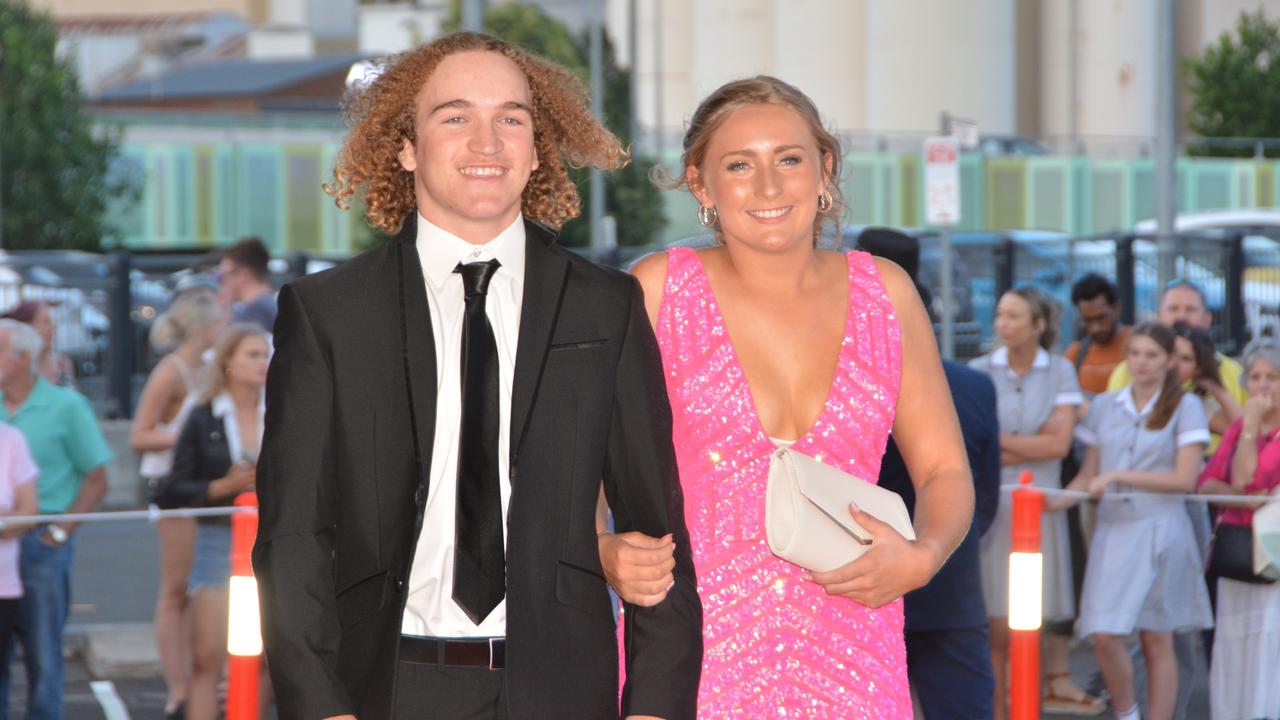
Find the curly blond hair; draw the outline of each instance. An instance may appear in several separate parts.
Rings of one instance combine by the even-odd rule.
[[[568,69],[542,59],[498,38],[474,32],[459,32],[390,58],[381,74],[365,88],[348,97],[344,110],[350,131],[339,154],[334,171],[334,181],[323,186],[341,209],[349,209],[352,196],[364,202],[368,224],[391,234],[398,232],[406,216],[416,208],[414,174],[403,169],[398,156],[406,139],[416,144],[416,107],[418,95],[438,64],[450,54],[468,51],[493,51],[513,61],[526,76],[532,100],[534,139],[539,166],[531,175],[522,197],[522,211],[527,218],[556,229],[580,213],[581,200],[565,166],[613,170],[623,167],[630,158],[620,141],[590,113],[586,85]]]

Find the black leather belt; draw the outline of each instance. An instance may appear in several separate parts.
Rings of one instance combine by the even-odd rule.
[[[399,660],[408,662],[441,666],[474,667],[483,667],[493,670],[503,669],[505,665],[505,638],[460,639],[423,637],[402,635],[400,639]]]

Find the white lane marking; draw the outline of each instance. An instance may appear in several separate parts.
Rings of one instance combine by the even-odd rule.
[[[106,720],[129,720],[130,716],[125,705],[116,691],[114,684],[110,681],[90,681],[90,687],[99,704],[103,710]]]

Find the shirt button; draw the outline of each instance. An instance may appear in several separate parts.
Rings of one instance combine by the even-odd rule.
[[[404,578],[397,576],[394,581],[394,586],[397,593],[404,593]]]

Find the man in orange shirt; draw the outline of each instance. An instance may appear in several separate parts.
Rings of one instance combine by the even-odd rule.
[[[1071,300],[1079,315],[1085,334],[1084,338],[1071,344],[1063,355],[1076,367],[1080,388],[1090,397],[1107,391],[1108,380],[1116,367],[1125,360],[1127,342],[1131,328],[1120,324],[1120,307],[1118,290],[1114,284],[1101,275],[1090,273],[1079,279],[1072,287]]]

